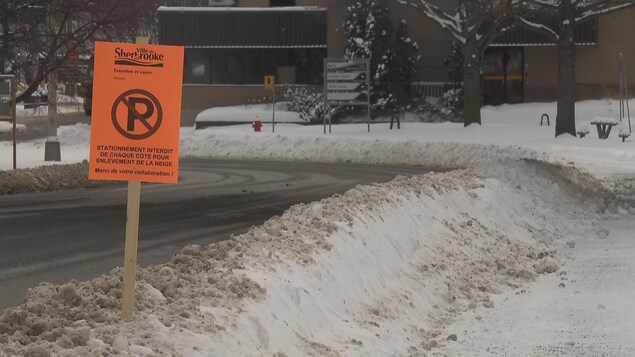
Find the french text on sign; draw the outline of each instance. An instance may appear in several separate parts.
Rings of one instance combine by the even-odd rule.
[[[97,42],[95,52],[93,107],[91,131],[89,178],[95,180],[115,180],[172,183],[178,182],[179,141],[182,86],[183,47]]]

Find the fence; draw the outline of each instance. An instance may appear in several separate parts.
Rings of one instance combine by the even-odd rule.
[[[442,82],[425,82],[413,82],[412,85],[413,93],[416,97],[423,98],[441,98],[445,92],[450,89],[454,88],[454,84],[450,83]]]

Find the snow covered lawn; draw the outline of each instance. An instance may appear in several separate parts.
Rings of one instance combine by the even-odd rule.
[[[607,219],[598,233],[585,234],[569,242],[561,251],[565,258],[558,273],[544,276],[535,283],[522,290],[494,296],[495,309],[487,311],[478,308],[466,314],[465,318],[448,328],[465,332],[465,337],[461,345],[447,347],[441,350],[448,355],[469,355],[468,351],[482,351],[487,355],[530,356],[635,356],[635,344],[633,336],[635,329],[635,307],[632,299],[635,295],[635,283],[632,278],[635,268],[635,261],[632,254],[635,250],[633,235],[635,223],[632,218],[618,215]],[[478,324],[472,323],[476,319],[480,320]]]
[[[187,246],[167,263],[139,270],[135,317],[131,321],[120,322],[121,269],[91,281],[55,286],[45,283],[31,290],[22,305],[7,309],[0,317],[0,355],[71,356],[79,355],[254,356],[539,356],[634,356],[635,286],[632,280],[634,243],[635,149],[632,139],[553,138],[553,127],[539,126],[541,113],[555,113],[555,104],[531,104],[483,109],[484,126],[464,128],[459,124],[404,123],[399,132],[379,123],[367,133],[365,124],[334,125],[332,135],[322,135],[322,127],[279,124],[274,135],[266,124],[262,133],[255,133],[249,124],[203,129],[182,128],[181,156],[419,165],[455,170],[360,187],[321,201],[293,206],[284,214],[227,241],[207,246]],[[62,156],[67,163],[87,159],[89,126],[61,127]],[[597,101],[578,103],[578,126],[589,125],[594,116],[613,117],[618,103]],[[43,143],[21,143],[21,167],[38,166]]]

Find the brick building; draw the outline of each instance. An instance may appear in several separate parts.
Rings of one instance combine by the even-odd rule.
[[[263,88],[264,74],[275,74],[277,79],[277,94],[280,99],[283,84],[305,86],[321,91],[323,58],[342,58],[344,50],[346,2],[342,0],[209,0],[209,7],[162,7],[158,9],[159,27],[159,44],[185,45],[183,104],[183,125],[191,125],[198,112],[211,107],[242,104],[268,100],[270,93]],[[494,104],[545,101],[554,101],[557,94],[557,52],[555,46],[542,36],[520,29],[495,40],[483,57],[483,92],[485,104]],[[618,55],[624,53],[629,84],[635,81],[635,54],[635,44],[630,39],[630,34],[635,32],[635,10],[623,10],[579,25],[576,75],[578,100],[617,96],[619,79]],[[402,18],[407,21],[411,37],[418,42],[421,53],[418,74],[421,89],[429,90],[447,81],[443,60],[450,52],[451,38],[434,23],[410,7],[389,0],[388,7],[395,26]],[[444,6],[451,6],[451,1],[438,0]]]

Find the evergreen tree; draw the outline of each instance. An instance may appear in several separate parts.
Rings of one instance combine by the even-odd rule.
[[[420,59],[419,48],[417,43],[410,38],[406,21],[402,20],[395,34],[394,48],[392,52],[394,53],[388,66],[390,74],[389,92],[394,100],[392,104],[398,109],[405,108],[412,100],[412,83],[416,76],[417,72],[416,64]]]
[[[444,58],[444,66],[446,67],[448,79],[454,84],[455,89],[460,87],[463,80],[463,54],[459,45],[454,41],[450,49],[450,52],[447,57]]]
[[[346,36],[345,53],[345,58],[369,58],[371,65],[371,103],[375,109],[382,109],[391,101],[388,87],[388,64],[394,55],[391,49],[392,35],[392,28],[388,10],[385,0],[348,0],[347,17],[345,23]]]

